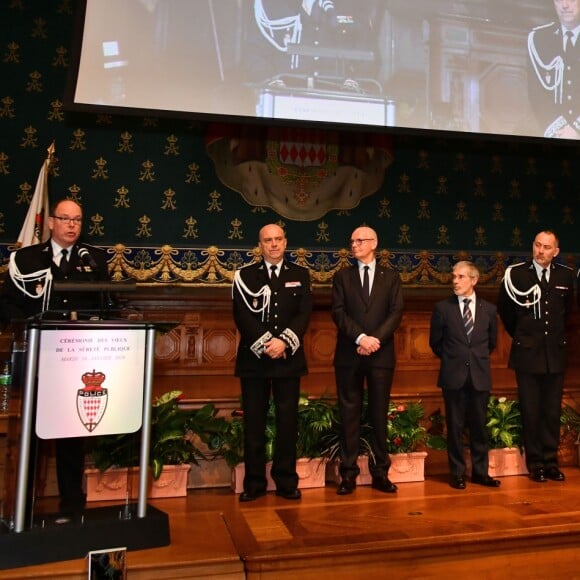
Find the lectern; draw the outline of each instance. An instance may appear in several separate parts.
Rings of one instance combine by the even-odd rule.
[[[147,504],[147,485],[153,380],[154,342],[156,331],[169,329],[173,324],[113,320],[57,321],[40,319],[26,321],[27,345],[22,393],[21,432],[16,480],[13,517],[0,534],[0,569],[84,557],[89,551],[122,546],[130,550],[168,545],[170,541],[168,516]],[[65,520],[44,516],[40,519],[26,516],[32,511],[28,502],[30,452],[34,433],[41,438],[78,437],[133,432],[141,428],[140,463],[137,504],[85,509],[81,517]]]

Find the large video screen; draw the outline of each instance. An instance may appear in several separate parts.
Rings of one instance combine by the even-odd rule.
[[[576,95],[577,60],[580,52],[578,3],[557,0],[101,0],[85,0],[75,80],[68,99],[71,109],[99,108],[108,110],[159,111],[209,118],[227,117],[286,120],[491,134],[576,139],[580,128],[580,95]]]

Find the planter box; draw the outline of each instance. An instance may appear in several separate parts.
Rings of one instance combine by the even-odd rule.
[[[492,477],[499,477],[517,475],[523,475],[528,474],[525,459],[525,454],[521,453],[519,448],[504,448],[502,449],[490,449],[488,453],[489,457],[489,465],[488,474]],[[469,450],[466,450],[466,472],[467,476],[471,476],[472,465]]]
[[[311,459],[305,458],[298,458],[296,468],[299,477],[298,488],[302,489],[320,487],[325,487],[325,467],[326,461],[321,458],[315,458]],[[242,462],[232,469],[232,480],[231,484],[232,490],[236,493],[241,493],[243,490],[243,483],[245,472],[245,466]],[[270,473],[272,465],[269,461],[266,465],[267,491],[274,491],[276,487]]]
[[[388,474],[389,479],[394,483],[416,482],[425,480],[425,459],[427,456],[427,452],[414,452],[410,453],[390,454],[391,464]],[[357,478],[357,485],[370,485],[372,481],[372,477],[369,471],[367,456],[359,456],[357,462],[360,472]],[[340,484],[339,462],[337,461],[327,466],[327,480]]]
[[[103,472],[96,469],[85,469],[85,478],[87,501],[104,501],[136,499],[138,495],[138,477],[139,469],[135,468],[119,468],[109,469]],[[187,489],[188,473],[191,468],[191,464],[169,465],[164,467],[159,479],[154,481],[149,475],[147,497],[152,498],[177,497],[187,496]]]

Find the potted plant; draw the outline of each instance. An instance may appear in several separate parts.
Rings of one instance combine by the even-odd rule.
[[[488,401],[486,426],[488,430],[488,444],[490,449],[515,448],[513,447],[522,448],[522,430],[521,415],[518,401],[509,399],[505,397],[490,396]]]
[[[299,400],[298,412],[297,469],[299,477],[299,488],[324,486],[324,465],[325,460],[322,456],[322,446],[321,441],[328,429],[335,423],[336,408],[327,398],[314,398],[302,393]],[[212,452],[224,458],[226,462],[232,469],[232,487],[236,493],[242,492],[243,488],[244,465],[243,460],[243,441],[244,435],[243,408],[233,411],[231,420],[227,422],[227,427],[215,438],[210,446]],[[270,471],[275,442],[275,407],[272,399],[268,408],[266,427],[266,473],[268,480],[268,490],[275,490],[275,485],[270,476]]]
[[[490,476],[495,477],[524,474],[528,474],[523,451],[521,414],[518,400],[503,397],[490,396],[488,401],[486,426],[488,431],[489,459],[489,466],[488,471]]]
[[[420,401],[409,401],[405,403],[390,402],[389,406],[387,426],[387,445],[391,460],[391,465],[389,471],[389,477],[393,482],[424,481],[424,465],[427,454],[425,450],[429,437],[427,430],[422,424],[425,412],[423,406]]]
[[[298,437],[296,445],[296,454],[298,458],[296,464],[299,480],[298,486],[302,488],[311,487],[319,487],[324,485],[324,469],[320,466],[324,461],[321,455],[322,446],[321,439],[334,422],[335,408],[328,399],[311,397],[302,392],[298,404]],[[244,412],[240,409],[236,409],[224,430],[210,442],[210,449],[216,455],[224,458],[228,466],[232,468],[232,489],[239,494],[243,489],[244,467]],[[275,485],[270,476],[270,471],[276,437],[276,413],[273,399],[271,400],[266,418],[266,476],[268,480],[268,490],[275,490]]]
[[[427,453],[423,450],[423,446],[429,439],[427,431],[421,424],[424,414],[424,409],[421,402],[410,402],[402,403],[390,402],[388,410],[386,440],[391,462],[389,477],[393,482],[418,481],[424,480],[424,463]],[[360,472],[356,482],[360,485],[370,484],[371,480],[368,464],[372,454],[370,442],[370,436],[372,429],[368,421],[368,399],[366,392],[363,402],[359,454],[357,462]],[[323,438],[324,447],[323,454],[330,460],[327,471],[328,479],[339,482],[340,425],[338,421]]]
[[[580,465],[580,414],[575,408],[568,404],[564,404],[560,418],[561,426],[561,440],[560,449],[563,454],[565,451],[575,447],[570,455],[574,454],[574,458],[569,457],[569,462]],[[561,463],[566,464],[565,460]]]
[[[151,479],[150,496],[186,495],[187,475],[192,463],[197,465],[199,459],[207,459],[206,453],[198,446],[201,442],[207,448],[212,448],[213,440],[218,437],[225,427],[225,422],[216,416],[217,412],[213,404],[208,404],[199,409],[183,409],[178,403],[183,392],[175,390],[163,394],[155,400],[152,406],[149,463]],[[112,499],[126,498],[127,492],[133,498],[136,493],[136,483],[141,443],[141,430],[134,433],[98,436],[91,440],[90,454],[94,468],[86,470],[88,499],[106,499],[103,495],[106,490],[116,490],[118,497]],[[170,481],[161,482],[163,474]],[[123,468],[120,474],[117,468]],[[96,496],[91,498],[91,491]]]

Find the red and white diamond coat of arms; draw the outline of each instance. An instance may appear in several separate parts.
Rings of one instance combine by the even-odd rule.
[[[107,406],[108,398],[108,389],[102,386],[106,376],[104,373],[93,370],[92,372],[87,372],[82,375],[81,379],[85,386],[77,391],[77,411],[80,419],[86,429],[91,432],[96,428],[104,415]]]

